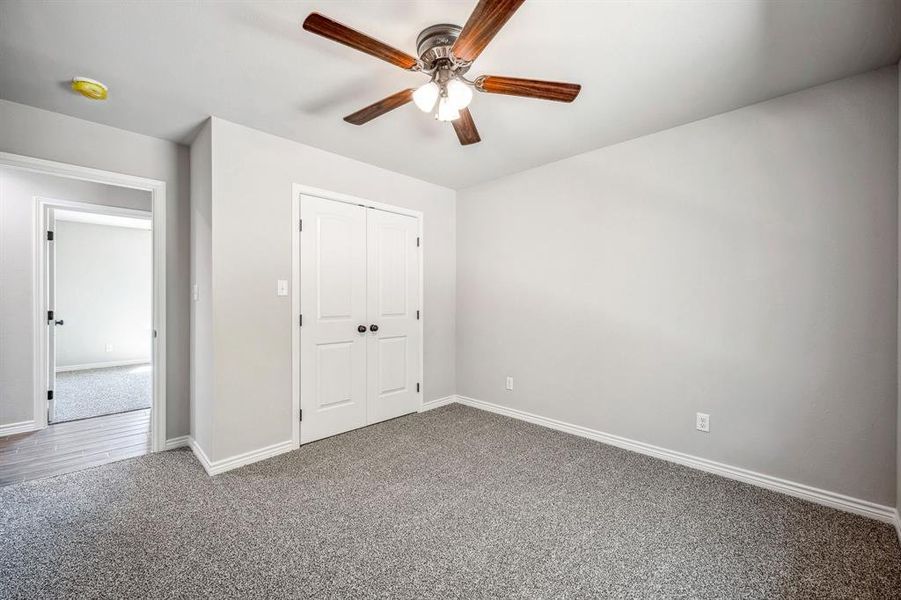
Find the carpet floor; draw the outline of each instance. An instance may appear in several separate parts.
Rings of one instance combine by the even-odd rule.
[[[54,391],[55,405],[54,423],[99,416],[141,409],[150,408],[152,399],[152,367],[147,364],[63,372],[56,373],[56,382]]]
[[[689,598],[901,598],[901,550],[891,526],[591,441],[463,406],[452,405],[309,444],[298,450],[210,479],[188,450],[163,452],[50,479],[0,488],[0,596],[7,598]]]

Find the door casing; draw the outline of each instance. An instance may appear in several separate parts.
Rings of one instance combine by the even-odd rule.
[[[385,203],[377,202],[358,197],[295,183],[292,187],[292,277],[291,287],[292,373],[292,444],[295,449],[300,446],[300,409],[301,405],[300,390],[300,355],[301,315],[303,311],[300,302],[300,214],[301,195],[305,195],[372,208],[416,218],[420,253],[419,258],[419,279],[418,302],[420,307],[419,332],[419,379],[421,383],[420,404],[419,410],[421,411],[425,395],[426,383],[424,379],[424,324],[427,316],[423,308],[423,298],[425,286],[424,269],[425,242],[422,212]]]

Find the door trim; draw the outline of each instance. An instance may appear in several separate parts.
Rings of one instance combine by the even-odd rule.
[[[300,304],[300,216],[301,212],[300,201],[302,195],[313,196],[324,199],[353,204],[412,217],[417,220],[417,233],[419,240],[419,281],[418,300],[420,312],[419,326],[420,340],[419,354],[420,410],[422,410],[425,391],[424,368],[424,348],[425,344],[424,327],[426,312],[423,308],[425,282],[424,277],[424,258],[425,242],[422,212],[332,191],[294,183],[292,187],[291,205],[292,209],[292,250],[291,315],[292,409],[292,448],[297,449],[300,445],[300,340],[301,331],[300,318],[302,311]]]
[[[151,193],[153,252],[153,278],[152,325],[157,334],[152,346],[153,375],[153,391],[151,427],[151,452],[165,451],[166,437],[166,276],[166,182],[152,179],[4,152],[0,152],[0,165],[50,175],[147,191]],[[47,427],[45,369],[43,350],[46,339],[43,328],[45,321],[41,312],[43,305],[42,260],[43,252],[43,216],[36,197],[35,210],[39,211],[36,220],[36,242],[42,245],[36,247],[40,253],[34,256],[35,298],[34,314],[37,320],[34,335],[34,430]],[[62,205],[63,201],[51,201]]]

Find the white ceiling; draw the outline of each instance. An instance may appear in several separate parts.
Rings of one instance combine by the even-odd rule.
[[[572,105],[477,93],[471,108],[483,142],[461,148],[450,125],[436,122],[410,104],[359,128],[341,121],[343,116],[396,91],[424,82],[425,78],[300,30],[303,17],[315,10],[413,54],[417,33],[427,25],[442,22],[464,23],[475,1],[424,0],[263,2],[48,2],[5,0],[0,4],[0,98],[185,143],[208,114],[450,187],[459,188],[836,79],[898,62],[901,51],[901,2],[896,0],[828,1],[526,1],[474,65],[471,76],[485,73],[577,82],[584,88]],[[110,85],[110,100],[100,104],[70,93],[66,84],[75,74],[98,79]]]

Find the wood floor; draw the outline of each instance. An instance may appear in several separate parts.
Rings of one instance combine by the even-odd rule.
[[[56,424],[39,431],[14,435],[0,438],[0,486],[71,472],[145,454],[150,451],[150,409],[134,411]]]

